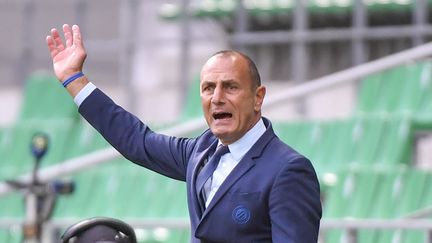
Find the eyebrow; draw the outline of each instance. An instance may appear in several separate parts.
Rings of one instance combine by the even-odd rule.
[[[231,83],[236,81],[233,79],[227,79],[225,80],[221,80],[222,84],[227,83]],[[203,84],[215,83],[218,81],[210,80],[205,80],[200,83]]]

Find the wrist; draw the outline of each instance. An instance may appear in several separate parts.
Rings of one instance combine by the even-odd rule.
[[[75,80],[68,85],[67,85],[66,89],[70,94],[73,98],[74,97],[89,83],[89,81],[86,76],[81,76],[83,77],[80,77]]]
[[[57,77],[60,82],[61,83],[63,84],[67,79],[78,73],[82,72],[82,70],[67,70],[69,71],[64,71],[60,73],[56,74]]]
[[[84,75],[81,71],[79,72],[78,72],[74,74],[69,76],[64,80],[62,82],[63,87],[65,87],[65,88],[70,84],[76,80],[84,76]]]

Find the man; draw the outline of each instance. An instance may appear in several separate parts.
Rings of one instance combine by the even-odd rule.
[[[187,186],[192,242],[275,242],[312,243],[317,241],[321,211],[319,186],[315,172],[310,161],[279,140],[273,132],[270,121],[261,116],[261,108],[266,91],[260,82],[260,78],[254,63],[246,55],[233,51],[223,51],[212,56],[203,67],[201,73],[200,91],[205,118],[210,129],[193,139],[171,137],[155,133],[137,118],[120,107],[92,84],[81,72],[86,55],[78,26],[63,25],[63,30],[66,42],[64,46],[57,29],[51,29],[51,36],[47,36],[47,43],[52,57],[55,74],[75,100],[83,117],[99,131],[123,156],[137,164],[172,178],[185,181]]]

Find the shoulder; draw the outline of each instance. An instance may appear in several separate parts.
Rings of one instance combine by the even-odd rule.
[[[210,147],[216,140],[217,142],[217,137],[213,136],[215,135],[209,130],[211,129],[207,129],[197,137],[194,139],[195,143],[195,152],[197,152],[198,153],[203,151]]]

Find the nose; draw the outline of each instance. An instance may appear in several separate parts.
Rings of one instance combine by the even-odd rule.
[[[222,87],[220,86],[222,85],[217,85],[213,91],[212,100],[211,100],[213,104],[223,104],[224,102],[225,95]]]

